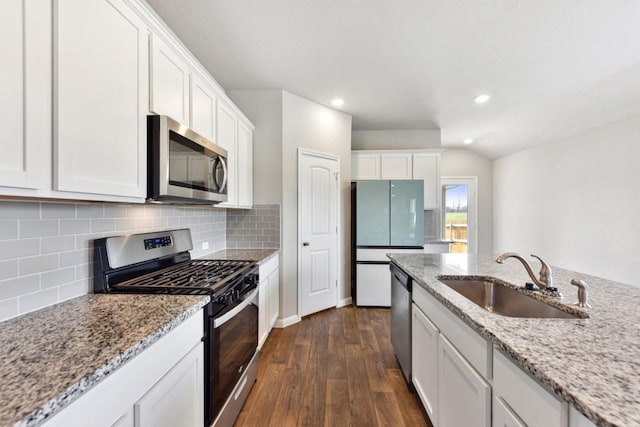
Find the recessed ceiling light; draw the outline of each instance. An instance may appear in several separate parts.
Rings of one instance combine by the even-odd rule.
[[[332,105],[336,106],[334,107],[339,107],[343,105],[344,104],[344,100],[340,98],[336,98],[331,101]]]
[[[483,94],[474,98],[474,101],[479,104],[486,103],[491,97],[491,96],[487,94]]]
[[[473,139],[469,138],[465,139],[464,139],[463,143],[466,145],[472,144],[474,142]]]

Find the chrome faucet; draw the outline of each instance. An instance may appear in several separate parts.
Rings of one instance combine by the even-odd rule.
[[[548,291],[553,293],[558,297],[562,297],[553,286],[552,273],[551,269],[538,255],[531,254],[531,256],[537,258],[541,263],[541,268],[539,272],[539,278],[536,277],[527,261],[523,257],[516,253],[512,252],[505,252],[497,257],[495,261],[501,264],[508,258],[512,257],[518,259],[523,265],[532,280],[541,291]]]

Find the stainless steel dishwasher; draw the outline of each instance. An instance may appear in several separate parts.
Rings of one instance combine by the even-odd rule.
[[[411,382],[411,301],[412,281],[411,277],[391,262],[390,266],[391,274],[391,340],[395,355],[406,380],[410,386]]]

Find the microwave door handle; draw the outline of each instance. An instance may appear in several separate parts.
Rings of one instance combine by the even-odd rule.
[[[223,157],[219,157],[221,163],[223,168],[223,179],[222,183],[219,188],[220,192],[224,192],[226,188],[228,175],[228,171],[226,163],[226,159]]]
[[[211,179],[213,186],[216,191],[219,191],[220,187],[218,182],[216,173],[220,159],[221,158],[217,157],[216,158],[213,162],[212,161],[210,175],[211,173]]]

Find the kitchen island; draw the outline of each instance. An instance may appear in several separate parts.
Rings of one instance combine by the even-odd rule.
[[[590,420],[600,426],[623,426],[640,425],[640,328],[640,312],[636,309],[640,297],[640,287],[619,283],[553,267],[554,284],[564,295],[563,304],[572,305],[577,299],[577,289],[569,284],[572,278],[582,279],[590,285],[589,300],[592,307],[587,310],[589,317],[584,319],[553,319],[505,317],[487,312],[438,280],[438,275],[494,277],[515,285],[521,286],[530,279],[522,265],[514,259],[498,265],[494,257],[454,254],[390,254],[389,259],[414,278],[414,293],[417,286],[425,290],[472,329],[490,342],[495,349],[532,377],[550,393],[567,402]],[[539,268],[537,261],[531,261],[534,272]]]

